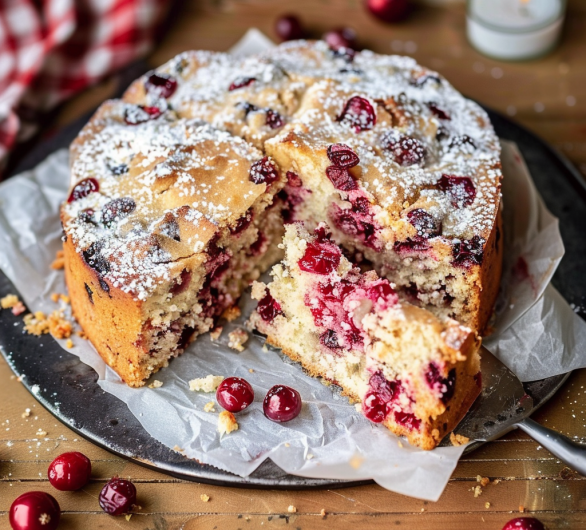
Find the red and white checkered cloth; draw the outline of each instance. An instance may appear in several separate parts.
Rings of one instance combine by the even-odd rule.
[[[76,92],[117,70],[148,51],[158,24],[162,22],[170,0],[0,0],[0,169],[15,143],[31,135],[36,124],[29,121]]]

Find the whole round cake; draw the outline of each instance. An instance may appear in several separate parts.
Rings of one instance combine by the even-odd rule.
[[[457,321],[465,336],[485,333],[499,287],[502,248],[500,208],[500,145],[484,110],[455,90],[445,79],[409,58],[330,48],[323,42],[294,41],[245,59],[214,52],[185,52],[133,83],[122,99],[105,102],[71,145],[71,192],[62,209],[67,280],[75,316],[102,357],[130,386],[140,386],[198,335],[211,329],[224,311],[234,305],[244,290],[283,255],[282,238],[286,224],[299,223],[309,234],[324,222],[332,245],[340,246],[348,262],[389,281],[397,297],[443,323]],[[329,257],[314,255],[317,273]],[[440,369],[442,382],[449,372],[449,362]],[[477,355],[475,347],[453,359]],[[469,407],[472,389],[461,407]]]

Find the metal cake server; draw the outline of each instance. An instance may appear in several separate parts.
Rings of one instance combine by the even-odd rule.
[[[529,417],[536,408],[533,398],[527,393],[523,385],[516,375],[496,357],[483,347],[481,353],[482,392],[454,432],[479,442],[491,441],[516,428],[520,428],[567,465],[586,477],[586,445],[578,444],[565,436],[539,424]]]

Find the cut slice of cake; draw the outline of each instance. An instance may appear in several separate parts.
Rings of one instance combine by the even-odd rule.
[[[64,234],[65,272],[74,314],[100,355],[131,386],[141,386],[147,378],[181,352],[194,337],[209,330],[224,310],[236,303],[245,288],[279,258],[278,244],[283,234],[280,207],[273,204],[274,196],[283,185],[280,172],[272,161],[247,142],[198,120],[167,119],[166,114],[134,116],[134,107],[119,100],[104,104],[71,146],[72,189],[61,213]]]
[[[382,423],[396,434],[406,436],[412,444],[428,449],[434,448],[459,422],[480,392],[479,340],[474,332],[451,319],[438,317],[426,310],[401,301],[389,281],[378,277],[374,271],[362,273],[343,256],[341,250],[330,238],[325,225],[320,224],[311,236],[299,223],[287,225],[284,241],[285,259],[272,268],[273,280],[267,285],[256,281],[253,286],[253,297],[258,300],[258,307],[251,317],[251,323],[266,336],[269,343],[280,348],[292,359],[300,362],[311,375],[321,377],[340,386],[350,399],[361,404],[362,413],[373,422]]]

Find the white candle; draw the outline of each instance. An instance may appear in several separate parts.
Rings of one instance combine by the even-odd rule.
[[[516,60],[537,57],[546,53],[555,47],[559,39],[563,23],[565,11],[565,2],[561,0],[468,0],[467,29],[468,37],[472,45],[482,53],[500,59]]]

